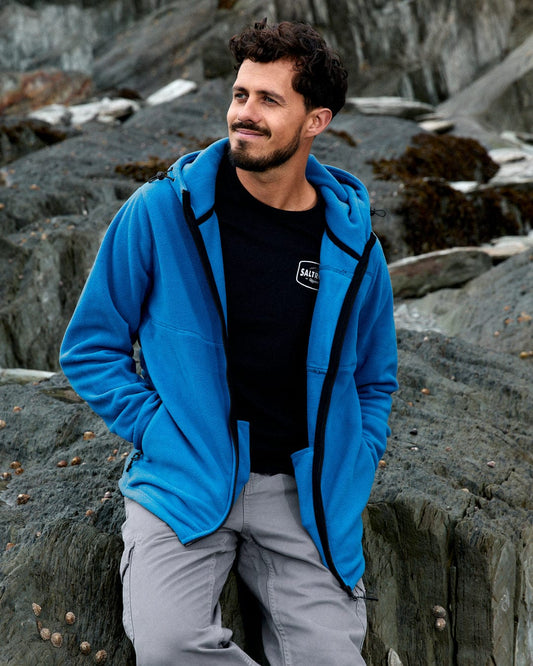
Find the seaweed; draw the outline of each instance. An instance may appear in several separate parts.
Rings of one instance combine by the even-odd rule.
[[[414,254],[418,254],[456,246],[480,245],[502,235],[515,235],[528,232],[533,221],[533,202],[528,194],[512,187],[498,188],[480,188],[466,194],[450,186],[449,181],[475,181],[481,184],[487,183],[498,172],[498,165],[493,161],[479,142],[473,139],[443,135],[420,134],[415,136],[403,155],[394,159],[372,161],[374,172],[379,179],[401,181],[399,203],[397,211],[404,219],[402,236]]]

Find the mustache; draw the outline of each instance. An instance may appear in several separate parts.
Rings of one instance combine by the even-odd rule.
[[[231,130],[236,131],[240,129],[252,131],[262,134],[267,137],[270,137],[271,133],[266,129],[262,128],[254,123],[252,122],[242,122],[237,121],[231,125]]]

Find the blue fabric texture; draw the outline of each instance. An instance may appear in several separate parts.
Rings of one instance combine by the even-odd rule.
[[[181,157],[164,177],[142,185],[121,208],[109,227],[64,338],[59,359],[72,386],[105,421],[110,430],[134,445],[120,483],[121,491],[167,523],[185,544],[213,532],[223,523],[249,476],[248,424],[240,421],[232,428],[225,350],[225,293],[223,264],[217,218],[214,212],[215,178],[227,141],[222,139],[204,150]],[[366,189],[355,177],[339,169],[323,166],[311,155],[306,176],[321,191],[326,203],[327,230],[321,246],[320,283],[311,327],[307,361],[309,446],[293,455],[303,524],[311,535],[323,559],[347,588],[353,588],[365,570],[362,548],[362,512],[368,500],[378,462],[385,450],[392,393],[397,389],[396,372],[397,359],[391,286],[386,262],[379,243],[374,244],[347,320],[335,372],[326,381],[342,307],[371,231],[369,199]],[[333,382],[318,436],[317,423],[325,381]],[[141,372],[137,372],[132,349],[139,342]],[[188,206],[199,235],[196,239],[184,211]],[[315,459],[316,442],[320,441],[320,466]]]

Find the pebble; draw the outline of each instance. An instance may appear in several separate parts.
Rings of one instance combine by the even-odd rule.
[[[7,425],[5,420],[1,419],[0,420],[0,429],[2,429],[6,427],[6,425]]]
[[[68,466],[68,462],[65,460],[61,460],[57,463],[57,467],[62,468],[63,468]]]
[[[495,461],[491,461],[493,460],[487,462],[487,466],[488,466],[492,468],[494,468],[496,465]]]
[[[422,394],[426,395],[430,395],[431,392],[429,388],[422,388],[421,391]]]
[[[17,496],[17,504],[20,505],[26,504],[31,498],[29,494],[23,493],[22,493]]]
[[[85,431],[83,434],[83,439],[85,440],[89,440],[94,439],[96,435],[95,434],[93,431]]]
[[[412,435],[418,435],[418,429],[415,427],[413,428],[408,432]]]
[[[74,456],[76,457],[72,458],[71,463],[72,466],[80,465],[82,461],[82,460],[80,456]]]

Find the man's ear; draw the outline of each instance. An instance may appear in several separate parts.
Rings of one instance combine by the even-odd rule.
[[[312,137],[318,136],[321,133],[328,127],[333,117],[331,109],[325,108],[318,108],[314,109],[309,113],[307,127],[307,136]]]

